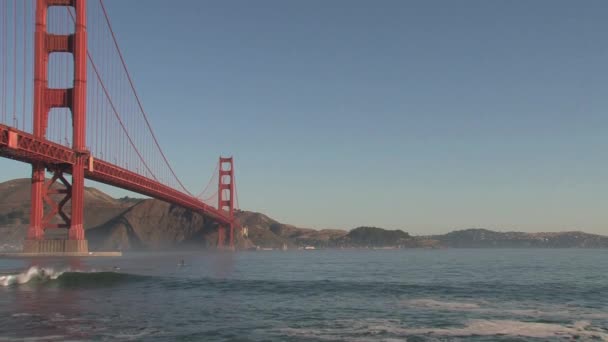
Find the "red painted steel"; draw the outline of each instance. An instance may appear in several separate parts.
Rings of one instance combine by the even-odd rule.
[[[154,180],[125,169],[103,160],[90,158],[85,163],[84,174],[86,178],[106,184],[118,187],[182,206],[183,207],[205,215],[213,219],[222,225],[229,226],[234,222],[233,216],[227,210],[220,210],[203,202],[197,198],[179,191]],[[40,164],[43,169],[48,168],[64,167],[63,173],[71,173],[71,167],[76,163],[77,153],[71,148],[42,139],[38,139],[31,134],[0,124],[0,156],[32,164]],[[8,144],[10,131],[17,133],[17,149],[10,148]]]
[[[162,173],[157,175],[148,167],[148,163],[158,165],[159,160],[145,160],[146,153],[139,152],[122,120],[117,111],[96,66],[87,50],[86,0],[36,0],[35,20],[34,59],[33,128],[31,133],[18,129],[16,121],[10,126],[0,122],[0,156],[32,164],[32,208],[27,239],[37,241],[44,239],[44,230],[48,228],[69,228],[68,238],[74,242],[83,241],[84,178],[89,179],[142,194],[184,207],[209,217],[218,223],[218,247],[234,247],[234,241],[236,194],[233,159],[220,157],[218,171],[218,177],[217,208],[190,194],[174,173],[155,137],[129,75],[101,0],[100,3],[129,84],[136,99],[137,106],[142,114],[148,129],[152,135],[153,142],[160,152],[161,158],[178,184],[170,185],[162,181]],[[124,151],[115,151],[110,155],[93,158],[86,145],[87,97],[87,59],[91,66],[92,76],[98,81],[105,96],[120,125],[127,139],[145,168],[143,175],[116,161],[116,157],[126,159]],[[49,65],[50,55],[57,52],[72,53],[74,61],[73,88],[49,89]],[[74,24],[74,33],[63,35],[47,32],[47,18],[49,6],[65,6],[74,7],[68,13]],[[62,145],[61,141],[51,138],[53,126],[58,127],[56,119],[50,121],[49,114],[52,108],[70,108],[72,121],[72,146]],[[106,140],[111,139],[113,135],[106,122]],[[54,174],[49,181],[44,177],[47,171]],[[63,208],[71,202],[71,209],[68,214]],[[23,12],[25,17],[28,9],[25,5]],[[66,177],[67,174],[71,175],[71,184]],[[109,80],[110,85],[113,79],[111,74]]]
[[[234,178],[233,159],[232,157],[226,158],[220,157],[219,163],[218,198],[218,208],[220,211],[224,211],[228,213],[229,217],[234,217]],[[230,222],[228,225],[228,231],[229,235],[228,239],[229,247],[234,249],[234,222]],[[222,241],[218,237],[218,247],[225,247],[225,242],[222,235],[217,235],[222,237]],[[219,227],[222,232],[224,227]]]
[[[222,225],[218,226],[218,235],[217,248],[224,248],[225,246],[225,229]]]
[[[64,222],[60,227],[69,227],[69,240],[84,240],[83,218],[84,202],[84,165],[89,155],[85,143],[86,111],[86,87],[87,43],[86,20],[86,0],[37,0],[34,57],[34,113],[33,141],[44,144],[51,109],[66,107],[70,109],[72,114],[72,150],[70,163],[62,167],[55,167],[38,160],[32,161],[32,180],[30,225],[27,236],[28,240],[42,240],[44,236],[44,229],[58,227],[52,221],[58,213]],[[51,52],[71,52],[74,58],[74,80],[72,89],[48,89],[48,65]],[[69,6],[74,7],[76,14],[75,30],[73,35],[57,35],[47,33],[47,16],[49,6]],[[66,185],[66,190],[61,192],[64,196],[57,206],[49,195],[58,193],[50,188],[58,178]],[[45,168],[52,169],[55,174],[50,185],[45,182]],[[63,211],[63,205],[71,198],[71,212],[69,217]],[[72,174],[72,184],[68,183],[63,176],[64,171]],[[44,214],[44,202],[52,209],[48,214]]]
[[[65,178],[62,170],[56,169],[52,178],[44,183],[44,194],[45,192],[44,202],[52,209],[43,217],[43,222],[46,222],[46,228],[70,228],[70,218],[67,213],[64,212],[63,208],[67,202],[71,199],[72,193],[72,186]],[[52,223],[52,220],[58,215],[62,222],[60,223]],[[60,188],[54,187],[54,184],[58,181],[60,181],[64,187]],[[51,195],[64,195],[58,202]]]
[[[73,137],[72,142],[76,155],[76,162],[72,167],[72,199],[71,226],[69,232],[69,240],[85,240],[83,223],[84,219],[84,173],[86,161],[88,160],[89,154],[86,147],[86,107],[87,59],[86,0],[73,0],[73,4],[76,14],[75,31],[73,35],[74,46],[72,51],[74,56],[74,78],[72,104],[70,107],[72,111],[73,131]]]

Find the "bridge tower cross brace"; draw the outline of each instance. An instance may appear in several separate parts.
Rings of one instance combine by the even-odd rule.
[[[76,156],[72,165],[50,165],[40,162],[32,164],[31,210],[30,225],[24,247],[25,252],[56,252],[58,247],[44,241],[44,230],[48,228],[69,228],[68,239],[59,249],[64,252],[87,252],[88,248],[83,226],[84,202],[84,172],[89,153],[86,149],[86,111],[87,47],[86,14],[86,0],[36,0],[36,21],[34,49],[34,90],[33,133],[35,137],[45,139],[49,116],[49,111],[53,108],[70,108],[72,116],[73,149]],[[74,60],[74,79],[72,88],[60,89],[48,89],[48,67],[50,54],[55,52],[65,52],[72,53]],[[46,32],[48,8],[52,6],[69,6],[74,8],[75,16],[75,26],[74,33],[69,35],[58,35]],[[44,177],[46,168],[54,173],[53,179],[47,182]],[[53,185],[59,179],[65,186],[65,190],[55,190]],[[71,212],[68,216],[63,210],[63,206],[71,199]],[[58,214],[63,223],[58,224],[50,223]],[[73,181],[69,185],[63,173],[70,173]],[[49,195],[65,195],[58,203]],[[52,209],[48,214],[44,214],[44,202]]]
[[[219,162],[218,206],[218,209],[227,213],[231,220],[231,222],[228,227],[220,225],[218,228],[218,248],[227,248],[234,249],[234,208],[234,199],[235,191],[234,174],[233,157],[220,157]],[[228,241],[226,241],[226,228],[228,231]]]

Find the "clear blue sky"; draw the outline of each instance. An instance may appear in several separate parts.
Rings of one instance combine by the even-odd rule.
[[[400,229],[419,234],[443,232],[456,228],[485,227],[502,230],[551,231],[576,229],[608,234],[608,1],[584,1],[433,1],[312,0],[300,1],[264,0],[256,1],[105,1],[128,65],[161,142],[181,178],[195,192],[207,183],[219,154],[235,155],[241,208],[263,212],[281,221],[313,228],[352,228],[361,224]],[[29,175],[29,167],[2,159],[3,179]]]

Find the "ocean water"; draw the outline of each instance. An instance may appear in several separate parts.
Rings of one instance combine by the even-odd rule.
[[[608,341],[608,250],[556,249],[447,249],[443,250],[384,250],[268,251],[264,252],[131,254],[121,258],[81,259],[0,260],[0,341],[332,341],[532,341],[573,340]],[[187,265],[182,267],[177,264],[183,259]]]

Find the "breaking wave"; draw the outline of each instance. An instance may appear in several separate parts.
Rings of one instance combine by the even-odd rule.
[[[74,271],[68,268],[64,269],[56,269],[49,267],[44,267],[32,266],[20,273],[0,275],[0,286],[7,287],[28,284],[49,284],[56,285],[60,287],[84,287],[95,286],[95,287],[111,285],[127,281],[133,281],[145,278],[144,276],[106,271],[98,271],[94,270],[88,271]]]
[[[65,270],[56,271],[52,268],[48,268],[35,266],[32,266],[25,271],[20,273],[4,275],[0,276],[0,286],[7,286],[25,284],[34,281],[55,280],[65,272]]]

